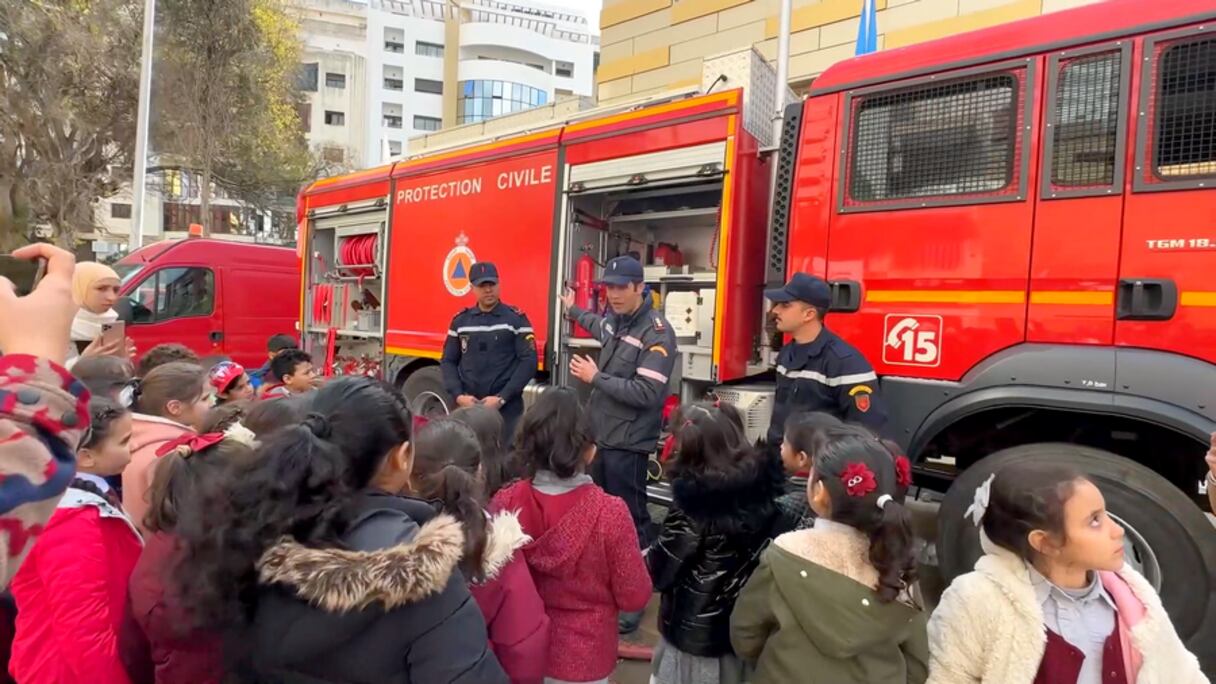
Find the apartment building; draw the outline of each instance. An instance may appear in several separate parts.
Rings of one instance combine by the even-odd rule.
[[[754,45],[768,60],[776,59],[779,0],[605,0],[601,16],[601,51],[597,88],[599,103],[606,104],[695,85],[700,82],[703,57]],[[1097,0],[876,0],[879,49],[889,49],[1090,3]],[[801,95],[814,77],[833,63],[853,56],[863,0],[793,0],[789,73],[791,86]]]
[[[463,0],[458,3],[436,0],[292,0],[304,36],[300,86],[308,95],[302,115],[311,144],[333,163],[353,168],[372,166],[404,152],[411,137],[545,105],[561,97],[592,95],[598,42],[587,17],[575,11],[531,3],[496,0]]]

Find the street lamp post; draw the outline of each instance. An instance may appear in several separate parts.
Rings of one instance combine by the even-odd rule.
[[[151,90],[151,78],[155,16],[155,0],[145,0],[140,75],[133,185],[132,217],[128,243],[128,251],[133,251],[142,245],[143,230],[142,230],[146,189],[147,156]]]

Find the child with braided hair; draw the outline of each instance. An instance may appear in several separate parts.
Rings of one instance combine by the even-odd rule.
[[[927,678],[928,651],[925,614],[910,599],[908,591],[916,579],[913,537],[908,513],[900,501],[909,483],[907,465],[898,466],[890,448],[861,427],[846,426],[827,430],[823,445],[815,450],[807,487],[807,499],[816,516],[814,527],[779,535],[763,554],[759,566],[741,592],[731,618],[731,641],[739,657],[757,664],[752,684],[769,684],[794,681],[834,684],[922,684]]]

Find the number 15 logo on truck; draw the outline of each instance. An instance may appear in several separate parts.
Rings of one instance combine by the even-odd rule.
[[[941,359],[940,352],[942,327],[942,316],[933,315],[889,314],[885,317],[884,326],[883,362],[887,364],[932,367],[940,365]]]

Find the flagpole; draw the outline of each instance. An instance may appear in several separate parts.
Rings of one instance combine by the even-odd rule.
[[[144,209],[146,189],[147,151],[149,132],[149,124],[155,12],[155,0],[145,0],[137,120],[133,182],[131,225],[128,242],[128,251],[133,251],[142,246]]]

